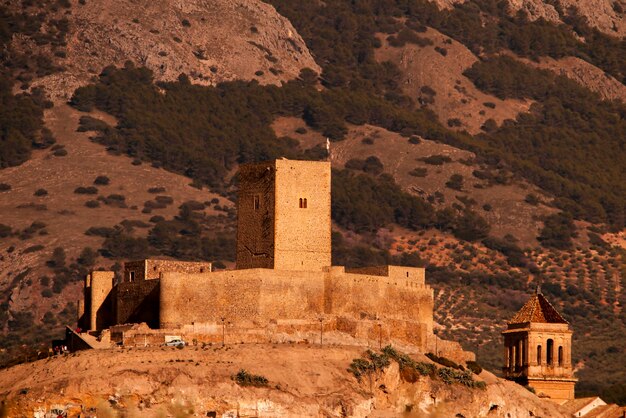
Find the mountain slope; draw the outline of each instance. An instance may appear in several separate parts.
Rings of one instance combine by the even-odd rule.
[[[255,0],[219,1],[196,0],[183,2],[159,1],[106,1],[73,2],[70,10],[64,14],[69,26],[62,55],[53,58],[66,68],[62,73],[53,74],[36,81],[34,85],[43,85],[51,96],[67,100],[77,87],[87,82],[107,65],[121,66],[128,60],[153,70],[157,80],[175,81],[181,73],[186,73],[194,83],[206,85],[236,79],[257,80],[263,84],[270,83],[276,84],[296,77],[302,68],[319,69],[301,38],[291,24],[267,4]],[[46,46],[38,46],[31,38],[19,37],[14,39],[13,46],[19,51],[46,49]],[[27,9],[31,13],[37,13],[37,9]]]

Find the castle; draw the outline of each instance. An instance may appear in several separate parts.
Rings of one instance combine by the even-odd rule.
[[[211,264],[160,260],[147,260],[125,264],[122,282],[114,283],[114,272],[94,271],[85,279],[84,300],[79,302],[79,324],[81,328],[125,344],[162,343],[165,334],[178,334],[190,341],[218,341],[227,337],[236,342],[265,342],[283,340],[312,340],[319,333],[336,331],[357,341],[369,340],[412,345],[424,351],[437,351],[457,359],[472,358],[473,354],[464,352],[457,343],[440,340],[433,334],[433,289],[425,283],[425,270],[421,268],[386,266],[352,269],[331,265],[331,170],[329,162],[282,160],[242,165],[240,169],[236,270],[212,271]],[[132,324],[145,323],[147,327]]]
[[[148,259],[125,263],[122,278],[118,283],[112,271],[93,271],[85,279],[84,298],[79,304],[79,327],[89,331],[79,335],[68,329],[68,336],[93,347],[88,341],[96,334],[100,342],[116,342],[129,346],[162,344],[170,335],[197,342],[246,342],[321,341],[323,332],[338,335],[342,344],[393,344],[436,353],[459,361],[474,360],[474,353],[464,352],[458,343],[442,340],[433,334],[433,289],[425,283],[425,270],[421,268],[383,266],[354,269],[331,265],[331,170],[329,162],[281,160],[241,165],[239,182],[237,250],[236,269],[213,272],[211,263]],[[574,379],[571,361],[571,331],[568,324],[538,290],[510,321],[504,333],[504,377],[534,388],[538,395],[560,403],[574,399]]]

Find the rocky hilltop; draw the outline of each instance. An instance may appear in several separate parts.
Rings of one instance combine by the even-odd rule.
[[[191,346],[180,349],[160,347],[107,350],[96,350],[42,360],[0,371],[0,394],[5,400],[3,407],[9,416],[26,416],[37,410],[48,411],[54,407],[67,411],[70,416],[131,416],[296,417],[309,416],[332,417],[385,417],[394,416],[471,417],[482,416],[505,417],[538,416],[558,418],[568,416],[557,404],[539,398],[517,384],[499,379],[484,371],[475,379],[486,382],[486,388],[470,388],[459,383],[446,384],[441,378],[418,376],[400,370],[397,362],[391,361],[389,365],[359,379],[347,370],[353,360],[362,356],[365,347],[320,346],[313,344],[238,345]],[[264,379],[248,385],[236,376],[241,370]],[[416,359],[430,364],[426,356],[416,355]]]
[[[585,17],[590,25],[600,31],[612,36],[621,37],[626,36],[626,24],[625,5],[623,1],[619,0],[557,0],[553,2],[538,0],[506,0],[512,12],[525,11],[533,21],[540,18],[557,23],[561,23],[563,17],[570,8],[575,8],[581,16]],[[464,0],[433,0],[440,8],[450,8],[457,4],[464,3]]]
[[[76,301],[87,269],[119,270],[124,260],[157,257],[212,261],[221,268],[233,265],[236,210],[232,199],[238,162],[275,158],[325,159],[326,138],[331,138],[336,210],[333,226],[334,262],[351,266],[394,263],[428,267],[428,282],[435,289],[437,330],[475,352],[481,365],[495,371],[501,367],[501,328],[539,282],[573,327],[579,394],[608,394],[607,401],[624,402],[626,368],[619,366],[626,350],[626,254],[623,184],[626,86],[623,54],[624,4],[621,0],[510,1],[511,11],[527,10],[534,23],[502,13],[481,0],[453,9],[453,3],[416,1],[414,10],[403,2],[382,1],[389,9],[340,0],[297,2],[289,0],[119,0],[23,0],[0,5],[0,46],[0,62],[0,286],[0,363],[5,365],[25,353],[34,356],[75,321]],[[22,366],[4,375],[17,380],[42,364],[53,369],[75,367],[87,354]],[[586,29],[586,40],[571,27],[537,21],[560,23],[571,5],[606,37]],[[21,119],[6,108],[32,113],[23,134],[4,142],[5,123]],[[94,392],[94,397],[118,399],[114,387]],[[235,368],[223,372],[223,390],[238,388],[228,380]],[[79,388],[88,392],[95,373],[89,371]],[[133,369],[119,374],[126,379],[149,372]],[[331,397],[332,389],[319,385],[312,392]],[[370,388],[360,387],[344,396],[355,399]],[[36,87],[41,85],[54,104],[51,109]],[[33,102],[20,102],[21,92],[32,93]],[[12,393],[38,386],[18,387],[9,378]],[[343,361],[334,371],[343,378],[346,365]],[[268,379],[279,384],[285,380],[268,372]],[[151,388],[170,380],[154,378]],[[78,86],[81,94],[67,105]],[[41,122],[33,134],[31,121]],[[21,142],[19,153],[10,147]]]
[[[288,20],[278,14],[272,6],[257,0],[209,0],[174,1],[165,0],[117,1],[98,1],[76,2],[69,13],[63,14],[69,21],[65,58],[61,61],[66,71],[39,79],[35,84],[44,86],[49,94],[67,100],[76,88],[85,84],[100,73],[104,65],[121,66],[128,60],[151,69],[159,81],[175,81],[181,73],[187,74],[193,83],[207,85],[230,80],[257,80],[262,84],[277,84],[296,77],[302,68],[319,69],[304,42]],[[16,49],[24,51],[40,48],[29,39],[17,37],[14,42]]]

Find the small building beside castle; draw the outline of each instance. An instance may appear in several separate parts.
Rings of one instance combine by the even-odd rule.
[[[504,337],[504,364],[503,371],[504,377],[532,388],[538,396],[549,398],[557,403],[562,404],[574,398],[574,387],[577,380],[573,375],[571,359],[572,337],[573,332],[568,323],[548,301],[539,289],[507,324],[507,329],[502,333]]]
[[[349,338],[409,344],[424,350],[438,349],[453,358],[473,358],[473,354],[464,352],[457,343],[440,340],[433,334],[433,289],[425,283],[424,268],[385,266],[354,269],[331,265],[331,168],[329,162],[281,160],[241,165],[239,177],[237,250],[236,269],[212,272],[211,263],[192,263],[162,260],[147,260],[125,264],[122,280],[116,284],[113,272],[94,271],[85,280],[84,301],[80,303],[79,326],[95,335],[107,329],[112,339],[131,345],[132,340],[162,342],[165,334],[182,336],[190,341],[220,341],[227,329],[229,338],[238,342],[265,342],[285,339],[314,340],[318,332],[336,331]],[[130,324],[145,323],[140,332]]]

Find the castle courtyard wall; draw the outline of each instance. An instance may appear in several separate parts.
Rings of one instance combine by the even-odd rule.
[[[359,338],[369,338],[382,332],[390,338],[400,339],[424,347],[432,330],[433,290],[423,283],[423,269],[399,268],[389,277],[385,276],[346,273],[342,267],[334,267],[318,272],[281,271],[268,269],[252,269],[216,272],[202,275],[185,275],[177,273],[164,273],[160,285],[160,328],[178,328],[194,324],[205,324],[210,327],[223,321],[244,327],[263,328],[278,321],[303,320],[313,323],[317,321],[336,321],[336,329]]]
[[[133,273],[133,281],[153,280],[159,278],[161,274],[165,272],[196,273],[212,272],[212,263],[208,262],[197,262],[157,259],[146,259],[138,261],[132,261],[124,263],[124,269],[123,282],[131,282],[131,273]]]
[[[156,328],[159,326],[159,300],[160,294],[159,290],[160,280],[142,280],[134,282],[123,282],[118,284],[114,290],[114,300],[115,324],[139,323],[143,322],[147,323],[149,327]]]
[[[224,318],[231,322],[251,322],[262,324],[274,319],[309,318],[323,311],[323,272],[291,272],[266,269],[247,269],[191,275],[176,273],[165,273],[161,279],[160,292],[160,328],[173,328],[196,322],[217,322]]]

